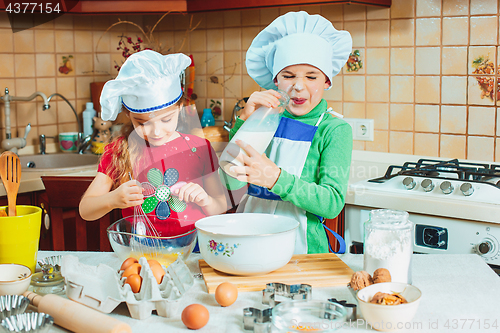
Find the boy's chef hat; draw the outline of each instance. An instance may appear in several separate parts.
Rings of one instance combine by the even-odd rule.
[[[176,103],[181,97],[183,93],[181,88],[180,75],[183,70],[190,65],[191,61],[189,57],[183,54],[179,54],[162,55],[154,51],[148,50],[144,50],[133,54],[127,59],[121,68],[116,78],[107,82],[103,88],[100,99],[102,113],[100,117],[104,120],[115,120],[121,109],[122,105],[132,112],[137,113],[146,113],[166,108]]]
[[[262,87],[266,89],[277,89],[273,81],[277,74],[287,66],[299,64],[308,64],[316,67],[322,71],[332,83],[332,77],[338,74],[348,59],[352,49],[352,40],[349,32],[336,30],[330,21],[319,15],[310,15],[306,12],[290,12],[277,18],[256,36],[246,54],[246,63],[248,74]]]

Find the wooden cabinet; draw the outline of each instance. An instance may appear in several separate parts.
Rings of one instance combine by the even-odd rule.
[[[344,237],[345,215],[345,207],[341,212],[336,218],[332,219],[327,219],[323,222],[327,227],[339,234],[343,239]],[[338,252],[339,250],[339,244],[334,236],[329,232],[327,232],[327,235],[330,243],[334,252]],[[348,251],[348,249],[346,249],[346,254]]]

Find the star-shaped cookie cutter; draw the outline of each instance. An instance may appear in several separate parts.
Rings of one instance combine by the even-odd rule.
[[[331,298],[327,301],[337,303],[343,306],[345,309],[347,313],[346,317],[346,321],[356,321],[357,317],[357,305],[352,303],[349,303],[345,300],[338,300],[335,298]]]
[[[267,304],[273,307],[281,302],[276,300],[276,296],[280,296],[288,298],[292,300],[310,300],[312,297],[312,286],[307,284],[296,284],[290,285],[282,283],[268,283],[263,291],[263,298],[262,303]]]

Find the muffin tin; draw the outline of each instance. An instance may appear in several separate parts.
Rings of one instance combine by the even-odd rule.
[[[158,315],[164,317],[173,317],[177,308],[178,299],[194,284],[194,278],[185,263],[179,259],[167,267],[162,266],[166,273],[161,283],[158,285],[145,257],[139,258],[139,263],[142,267],[140,273],[142,280],[141,290],[137,293],[133,293],[131,288],[122,276],[123,271],[118,271],[104,264],[93,266],[80,263],[77,257],[68,254],[62,258],[62,274],[65,280],[67,289],[66,293],[68,298],[104,313],[111,313],[121,302],[126,302],[132,318],[137,319],[145,319],[151,316],[153,310],[156,310]]]

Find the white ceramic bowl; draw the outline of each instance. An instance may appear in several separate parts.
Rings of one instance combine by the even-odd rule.
[[[0,295],[21,295],[28,290],[30,283],[32,274],[30,269],[26,266],[17,264],[0,264]]]
[[[237,213],[212,216],[197,221],[195,225],[198,230],[198,240],[201,255],[208,265],[217,270],[234,275],[259,275],[273,271],[287,264],[290,260],[294,252],[296,234],[299,223],[291,218],[267,214],[249,213]]]
[[[359,309],[367,322],[375,329],[379,331],[400,331],[412,326],[411,322],[418,309],[422,293],[418,288],[410,284],[394,282],[386,282],[371,285],[358,291],[357,296]],[[377,292],[394,293],[399,293],[406,299],[408,303],[396,305],[385,305],[368,303]]]

